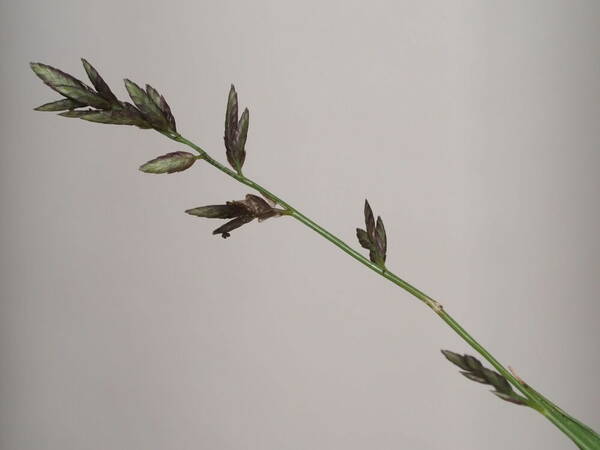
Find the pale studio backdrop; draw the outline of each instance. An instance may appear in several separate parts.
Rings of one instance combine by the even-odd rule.
[[[502,361],[568,411],[597,429],[600,425],[598,384],[599,288],[600,3],[592,1],[219,1],[180,2],[4,1],[0,7],[1,64],[0,447],[7,450],[104,450],[491,449],[572,449],[570,442],[539,414],[495,399],[487,387],[466,381],[439,353],[441,347],[464,353],[470,349],[428,309],[400,289],[383,280],[298,223],[284,218],[246,226],[226,240],[210,235],[217,223],[185,215],[184,209],[243,197],[248,190],[205,164],[178,175],[150,176],[136,170],[143,161],[179,148],[159,134],[130,127],[104,126],[32,111],[33,107],[57,97],[28,70],[29,61],[47,62],[83,78],[79,57],[86,57],[124,99],[123,77],[156,86],[170,102],[181,132],[224,162],[222,135],[226,95],[232,81],[251,114],[245,172],[355,246],[354,228],[361,226],[364,197],[385,220],[389,244],[388,266],[433,296]]]

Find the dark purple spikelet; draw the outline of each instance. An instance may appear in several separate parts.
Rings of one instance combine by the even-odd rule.
[[[47,103],[34,109],[38,111],[47,111],[58,112],[61,116],[71,118],[78,118],[88,121],[98,123],[136,126],[143,129],[153,128],[164,133],[176,133],[175,120],[165,98],[150,86],[146,92],[133,83],[126,79],[126,86],[136,106],[130,103],[121,101],[117,98],[108,85],[95,68],[86,60],[82,58],[82,64],[94,88],[92,88],[71,75],[51,66],[40,63],[31,63],[30,65],[35,74],[48,86],[66,98]]]
[[[219,234],[224,238],[229,237],[231,231],[240,227],[257,218],[259,222],[269,218],[279,216],[285,213],[285,211],[272,206],[264,199],[258,196],[251,194],[247,194],[245,200],[233,201],[229,201],[222,205],[211,205],[194,208],[186,211],[188,214],[200,217],[209,218],[233,219],[213,231],[213,234]]]
[[[505,377],[498,373],[485,367],[477,358],[466,354],[462,355],[448,350],[440,350],[446,359],[461,369],[460,373],[467,378],[471,380],[479,383],[493,386],[495,390],[491,392],[503,400],[520,405],[529,405],[528,400],[515,392],[510,384]]]
[[[376,222],[372,210],[367,200],[365,200],[364,211],[366,230],[358,228],[356,230],[358,240],[361,246],[369,251],[370,260],[385,270],[385,266],[387,247],[387,239],[385,230],[382,219],[378,216]]]
[[[140,166],[139,170],[146,173],[159,174],[180,172],[185,170],[192,166],[198,158],[194,155],[190,153],[182,151],[177,151],[160,156]]]
[[[249,111],[246,107],[243,112],[241,117],[238,121],[238,102],[237,93],[234,86],[231,84],[226,111],[224,140],[226,149],[226,154],[229,164],[238,172],[240,172],[244,163],[246,154],[245,147],[249,125]]]

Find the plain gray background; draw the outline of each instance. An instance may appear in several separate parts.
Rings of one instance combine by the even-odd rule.
[[[150,176],[136,170],[143,161],[179,148],[157,133],[129,127],[103,126],[31,111],[34,106],[58,98],[29,71],[28,61],[43,61],[83,78],[79,57],[89,58],[122,99],[124,76],[159,88],[171,104],[181,132],[224,162],[222,130],[228,83],[236,83],[242,105],[251,107],[251,121],[245,172],[353,245],[365,195],[387,224],[390,268],[435,297],[498,358],[572,414],[596,428],[600,427],[598,299],[600,258],[598,182],[600,131],[600,4],[595,1],[220,1],[184,2],[3,1],[1,5],[1,162],[0,447],[7,450],[310,449],[570,449],[572,444],[538,413],[497,400],[486,387],[466,381],[441,355],[438,349],[471,350],[428,309],[398,288],[374,275],[299,223],[283,218],[243,227],[225,241],[209,233],[220,224],[184,215],[184,209],[243,197],[248,190],[205,164],[178,175]]]

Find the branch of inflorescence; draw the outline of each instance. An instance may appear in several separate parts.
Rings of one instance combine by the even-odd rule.
[[[246,107],[240,117],[238,113],[238,101],[235,86],[231,86],[227,103],[224,140],[227,159],[233,170],[214,159],[204,150],[177,132],[175,119],[164,97],[150,85],[144,90],[131,80],[125,79],[125,86],[134,104],[120,101],[93,66],[83,58],[82,62],[94,89],[69,74],[43,63],[31,63],[32,70],[44,83],[65,98],[36,107],[36,111],[53,111],[64,117],[77,118],[96,123],[131,125],[144,129],[154,129],[167,137],[196,151],[197,155],[186,152],[175,152],[160,156],[141,166],[140,171],[154,174],[179,172],[192,166],[196,160],[202,159],[222,172],[261,194],[269,201],[249,193],[243,201],[229,201],[224,205],[211,205],[189,209],[186,213],[200,217],[233,219],[212,232],[226,238],[229,232],[255,219],[261,220],[277,216],[291,216],[325,238],[353,258],[422,301],[474,349],[486,359],[498,372],[488,369],[475,357],[442,350],[445,357],[461,369],[461,373],[470,380],[493,386],[495,395],[506,401],[531,407],[545,416],[571,439],[581,449],[600,450],[600,436],[584,424],[567,414],[502,365],[451,316],[441,304],[387,269],[386,264],[387,238],[381,216],[376,219],[367,200],[364,209],[366,229],[356,228],[357,238],[362,248],[369,249],[369,259],[280,198],[244,175],[242,169],[246,155],[245,146],[249,123],[249,111]],[[524,395],[519,395],[512,389],[511,384]]]

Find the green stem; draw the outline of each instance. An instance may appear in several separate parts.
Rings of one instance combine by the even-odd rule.
[[[557,411],[555,406],[527,385],[518,379],[497,360],[456,321],[445,309],[441,304],[420,290],[385,268],[380,267],[355,250],[343,241],[319,225],[286,202],[275,195],[257,183],[246,177],[240,172],[235,172],[212,158],[207,152],[197,145],[178,134],[164,134],[168,137],[192,148],[199,153],[199,157],[231,177],[271,199],[287,210],[289,215],[310,228],[367,267],[408,292],[427,305],[470,346],[482,356],[503,376],[526,397],[529,406],[535,409],[546,417],[573,440],[580,448],[598,448],[590,445],[586,439],[580,436],[577,430],[573,430],[564,419],[575,420],[561,411]]]
[[[343,241],[322,227],[293,207],[257,183],[248,178],[233,171],[212,158],[200,147],[179,134],[171,138],[196,150],[204,160],[226,174],[278,203],[280,205],[290,211],[290,215],[316,232],[358,261],[372,270],[405,290],[423,302],[435,312],[460,336],[473,348],[487,360],[506,378],[537,406],[536,401],[532,394],[525,390],[512,374],[503,366],[480,344],[450,316],[440,303],[387,269],[383,269],[355,250]]]

